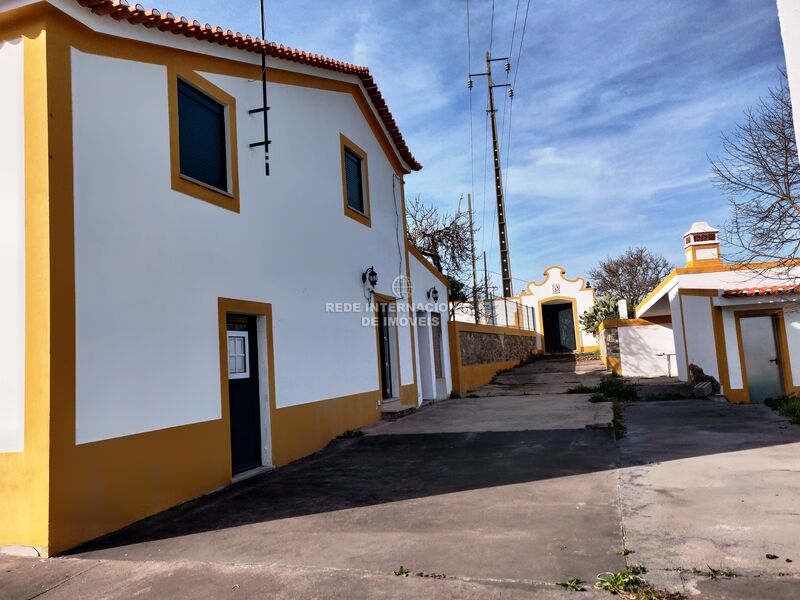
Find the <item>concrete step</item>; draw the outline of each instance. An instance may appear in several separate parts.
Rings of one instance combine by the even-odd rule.
[[[639,380],[635,382],[637,386],[637,396],[641,399],[688,399],[693,398],[693,387],[688,383],[676,381],[668,381],[660,382],[657,380]]]
[[[416,410],[416,407],[402,404],[399,399],[384,400],[379,408],[381,408],[382,418],[386,420],[392,420],[401,418],[410,414]]]

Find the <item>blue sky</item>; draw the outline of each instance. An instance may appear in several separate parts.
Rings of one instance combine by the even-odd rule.
[[[603,257],[618,254],[633,245],[645,245],[682,265],[681,235],[695,219],[722,226],[729,214],[725,199],[712,185],[706,156],[719,152],[719,134],[740,120],[743,110],[775,83],[784,61],[775,0],[531,0],[520,65],[514,48],[511,77],[517,76],[509,143],[504,144],[504,163],[508,158],[507,211],[515,292],[553,263],[563,266],[570,276],[583,275]],[[268,39],[370,67],[411,149],[425,168],[407,177],[407,198],[418,194],[446,210],[453,210],[472,188],[465,1],[267,0]],[[490,160],[486,162],[485,81],[476,77],[473,93],[474,185],[478,252],[487,251],[490,271],[499,271]],[[494,56],[508,56],[517,0],[495,1],[493,36],[490,32],[492,0],[470,0],[472,70],[482,71],[490,37]],[[244,32],[259,33],[258,0],[163,0],[158,8]],[[520,0],[515,45],[519,44],[527,0]],[[503,90],[496,90],[500,119],[503,123]]]

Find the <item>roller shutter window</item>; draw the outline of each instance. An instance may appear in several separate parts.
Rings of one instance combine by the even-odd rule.
[[[363,187],[362,170],[362,158],[347,148],[344,151],[345,163],[346,183],[347,203],[348,207],[363,215],[366,215]]]
[[[220,190],[228,192],[228,178],[225,106],[183,81],[178,79],[178,108],[180,159],[180,170],[181,174]]]

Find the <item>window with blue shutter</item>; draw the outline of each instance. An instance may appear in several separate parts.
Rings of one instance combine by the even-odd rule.
[[[179,78],[178,83],[178,113],[180,157],[180,170],[181,174],[220,190],[228,191],[228,177],[225,106]]]
[[[346,184],[347,206],[350,208],[362,214],[366,214],[364,198],[362,171],[362,158],[347,148],[345,148],[344,153]]]

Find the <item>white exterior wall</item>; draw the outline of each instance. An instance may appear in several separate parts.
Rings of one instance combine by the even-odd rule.
[[[701,367],[706,374],[714,377],[719,381],[719,376],[712,319],[710,298],[706,296],[692,296],[686,295],[681,297],[684,326],[683,330],[686,337],[686,348],[688,355],[688,363]]]
[[[418,395],[418,401],[447,398],[452,390],[452,380],[449,348],[447,288],[434,274],[413,255],[409,254],[411,280],[414,287],[413,297],[414,311],[418,316],[421,312],[426,318],[427,324],[418,324],[415,330],[416,338],[416,348]],[[433,314],[438,314],[441,322],[442,379],[436,382],[435,374],[432,333],[430,319]],[[438,290],[439,298],[438,306],[427,298],[427,291],[434,287]]]
[[[629,377],[648,377],[677,376],[674,338],[671,324],[653,325],[622,327],[618,328],[620,355],[623,375]],[[659,354],[674,355],[669,357],[670,365],[668,369],[667,356],[659,356]]]
[[[688,381],[688,376],[685,347],[683,333],[683,314],[681,308],[680,299],[677,286],[669,291],[667,295],[670,308],[676,357],[678,376],[681,381]]]
[[[0,203],[0,280],[4,283],[0,300],[0,452],[20,452],[24,450],[25,372],[25,204],[23,46],[22,39],[0,44],[0,78],[3,82],[3,91],[0,97],[0,176],[4,191]]]
[[[800,4],[795,0],[777,0],[782,35],[790,92],[793,102],[794,121],[796,129],[800,129]]]
[[[203,75],[237,99],[240,205],[238,214],[171,190],[166,68],[72,52],[74,119],[77,382],[77,442],[82,443],[220,418],[219,352],[217,298],[224,297],[272,304],[277,407],[288,406],[379,389],[375,328],[362,325],[362,314],[325,312],[326,303],[365,303],[360,274],[372,264],[379,275],[378,292],[391,296],[392,279],[405,271],[400,184],[351,95],[286,85],[270,84],[271,177],[263,174],[263,149],[249,149],[249,143],[262,139],[261,120],[246,111],[260,105],[260,84],[235,77]],[[372,228],[368,228],[343,214],[340,132],[367,151]],[[402,385],[414,383],[410,326],[399,330],[399,357]]]

